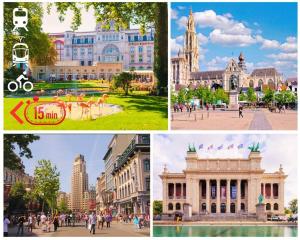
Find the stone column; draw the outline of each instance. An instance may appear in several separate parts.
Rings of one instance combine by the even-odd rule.
[[[184,184],[180,183],[180,199],[183,199],[183,185]]]
[[[163,180],[163,213],[166,213],[168,210],[167,206],[168,198],[168,184],[165,178]],[[119,194],[119,198],[121,198],[120,193],[117,194]]]
[[[230,198],[231,200],[230,191],[230,181],[232,180],[228,179],[227,178],[226,187],[226,212],[229,213],[230,213]]]
[[[270,185],[271,189],[270,187],[271,191],[270,189],[271,194],[270,198],[273,199],[274,198],[273,191],[273,183],[271,181]]]
[[[206,211],[209,212],[210,212],[210,180],[208,179],[206,179]]]
[[[241,180],[239,179],[237,179],[237,206],[236,210],[237,208],[237,212],[238,214],[241,210]]]
[[[173,199],[176,199],[176,183],[173,183]]]
[[[217,206],[216,209],[216,213],[220,213],[220,179],[218,179],[216,180],[217,184],[217,193],[216,191],[217,197],[217,204],[216,202]]]

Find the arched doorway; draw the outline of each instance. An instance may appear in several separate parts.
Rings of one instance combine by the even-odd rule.
[[[279,210],[279,206],[278,203],[275,203],[273,207],[274,210]]]
[[[269,211],[271,210],[271,205],[272,204],[268,203],[266,205],[266,210]]]
[[[235,203],[231,203],[230,206],[230,213],[235,213],[236,212],[235,209]]]
[[[269,79],[268,82],[268,86],[269,88],[274,90],[275,88],[275,84],[273,80],[271,79]]]
[[[168,210],[173,210],[173,205],[174,204],[170,203],[168,205]]]
[[[241,203],[241,211],[245,212],[245,204],[243,203]]]
[[[181,210],[181,206],[180,203],[176,203],[176,210]]]
[[[201,211],[204,212],[206,212],[206,203],[202,203],[201,207]]]
[[[226,204],[225,203],[221,203],[220,209],[221,207],[220,211],[221,209],[221,213],[226,213]]]
[[[211,213],[216,213],[216,205],[217,204],[213,203],[211,205]]]

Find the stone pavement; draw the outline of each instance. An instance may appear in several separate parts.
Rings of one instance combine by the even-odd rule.
[[[256,111],[254,115],[253,119],[250,125],[249,130],[272,130],[272,127],[266,117],[263,111]]]
[[[200,110],[194,111],[190,114],[185,111],[183,112],[171,112],[171,129],[174,130],[249,130],[297,130],[297,111],[293,110],[286,110],[285,113],[272,113],[267,109],[260,109],[244,109],[243,114],[245,118],[238,118],[238,111],[209,110],[209,112],[205,110]]]
[[[39,228],[33,229],[33,233],[28,233],[27,229],[28,228],[24,227],[24,237],[57,237],[70,236],[79,237],[83,236],[96,237],[119,237],[123,236],[142,237],[146,237],[150,236],[150,229],[148,228],[136,229],[133,223],[122,223],[113,221],[110,228],[105,227],[101,230],[96,227],[95,235],[89,233],[89,230],[85,228],[84,224],[76,224],[75,227],[59,227],[56,233],[53,230],[53,224],[50,232],[44,232]],[[17,227],[9,228],[9,236],[16,236],[17,231]]]

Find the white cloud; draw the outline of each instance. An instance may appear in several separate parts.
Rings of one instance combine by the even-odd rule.
[[[166,164],[169,171],[180,173],[186,168],[185,160],[186,152],[188,144],[195,143],[196,147],[200,144],[204,144],[204,149],[199,150],[197,148],[198,156],[202,158],[247,158],[249,153],[248,146],[254,142],[260,142],[262,159],[261,166],[267,172],[276,172],[279,168],[280,164],[282,164],[284,171],[288,176],[285,183],[285,207],[290,200],[297,197],[297,169],[297,136],[294,134],[266,135],[238,134],[230,135],[212,134],[208,135],[202,134],[172,134],[168,135],[154,135],[154,177],[153,179],[155,188],[153,189],[154,199],[162,199],[162,189],[161,180],[159,177],[163,170],[164,164]],[[214,150],[207,150],[207,145],[214,144]],[[244,144],[244,148],[238,150],[236,146],[241,143]],[[223,144],[225,147],[221,150],[216,150],[216,147]],[[227,145],[234,144],[234,149],[228,150]]]
[[[280,47],[280,43],[276,40],[272,40],[266,39],[259,35],[257,35],[256,38],[257,42],[260,43],[261,43],[261,49],[276,49]]]
[[[195,12],[194,14],[195,24],[201,28],[207,27],[211,27],[216,29],[220,29],[224,31],[224,33],[231,34],[249,34],[251,33],[251,29],[247,28],[243,23],[236,21],[232,19],[232,15],[229,16],[228,14],[224,15],[217,15],[215,11],[211,10],[207,10],[203,12]]]
[[[180,17],[177,21],[177,24],[179,29],[186,29],[186,27],[188,19],[186,16],[184,16]]]
[[[251,45],[251,44],[255,43],[255,39],[250,35],[242,34],[228,34],[220,29],[215,29],[210,33],[209,37],[212,43],[216,43],[228,46],[232,46],[233,45],[242,47]]]
[[[286,42],[282,44],[281,43],[280,49],[284,52],[295,52],[293,53],[297,52],[297,41],[296,37],[293,37],[291,36],[286,38]]]
[[[173,56],[177,54],[179,50],[182,50],[182,45],[176,41],[178,40],[176,39],[171,39],[170,44],[171,42],[171,53]]]
[[[201,33],[199,33],[197,34],[199,45],[205,45],[208,41],[208,37],[207,37]]]
[[[184,36],[182,35],[176,37],[176,42],[179,43],[183,43],[184,41]]]
[[[230,57],[224,57],[216,56],[216,57],[209,61],[208,61],[206,65],[208,71],[209,70],[220,70],[225,69],[228,63],[231,59]]]
[[[178,17],[178,13],[175,9],[171,9],[171,19],[177,19]]]
[[[184,6],[178,6],[177,8],[180,10],[185,10],[187,8]]]
[[[295,61],[297,61],[297,53],[280,53],[276,54],[271,54],[267,55],[267,57],[277,60]]]

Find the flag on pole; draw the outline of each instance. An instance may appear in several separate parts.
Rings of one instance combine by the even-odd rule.
[[[216,149],[221,150],[223,148],[223,144],[221,145]]]
[[[228,149],[232,149],[234,146],[234,144],[232,144],[228,146]]]
[[[208,149],[209,150],[213,148],[213,144],[209,146]]]
[[[200,144],[199,147],[199,149],[203,149],[203,144]]]
[[[243,148],[243,144],[239,144],[238,146],[238,150],[239,149]]]

